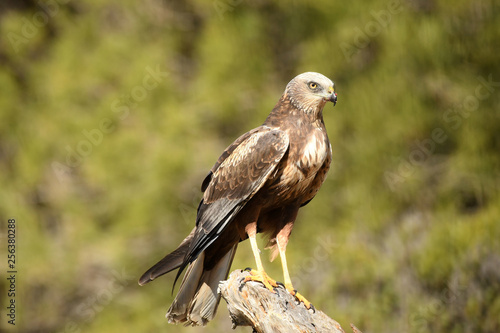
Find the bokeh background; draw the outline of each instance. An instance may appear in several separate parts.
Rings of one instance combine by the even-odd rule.
[[[497,1],[381,0],[358,2],[333,1],[151,0],[141,1],[3,0],[0,6],[0,127],[1,307],[1,329],[29,332],[230,332],[231,324],[223,301],[216,319],[204,329],[169,325],[163,317],[172,299],[173,273],[141,288],[136,282],[141,273],[174,248],[193,227],[201,180],[225,147],[241,134],[261,124],[278,99],[288,81],[303,71],[319,71],[336,82],[339,104],[325,107],[324,116],[333,149],[333,163],[329,176],[315,200],[301,211],[287,253],[295,286],[320,309],[339,322],[347,331],[351,322],[365,332],[500,332],[500,6]],[[17,326],[6,324],[6,219],[17,220]],[[232,269],[255,266],[247,241],[239,247]],[[281,263],[264,261],[270,275],[281,281]]]

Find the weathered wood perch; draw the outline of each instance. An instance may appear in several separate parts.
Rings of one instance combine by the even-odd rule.
[[[228,303],[228,310],[233,323],[233,329],[238,326],[251,326],[254,332],[263,333],[288,332],[313,332],[344,333],[339,323],[332,319],[322,312],[318,310],[307,309],[303,304],[297,304],[295,297],[289,294],[283,286],[276,288],[274,293],[270,291],[258,282],[250,282],[242,283],[245,277],[250,273],[246,271],[237,270],[232,272],[227,281],[222,281],[219,285],[219,290],[223,298]],[[361,333],[360,331],[351,324],[352,329],[356,333]]]

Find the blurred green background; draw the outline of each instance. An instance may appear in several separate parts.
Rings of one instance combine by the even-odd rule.
[[[287,253],[295,286],[317,307],[339,322],[347,332],[351,322],[365,332],[500,332],[500,5],[494,1],[380,0],[359,2],[307,1],[136,1],[6,0],[0,6],[0,157],[1,277],[6,272],[6,219],[17,219],[17,331],[26,332],[229,332],[232,328],[223,301],[216,319],[204,329],[168,325],[164,315],[173,298],[170,291],[175,273],[139,288],[137,277],[180,242],[193,226],[201,181],[224,148],[243,133],[261,124],[280,96],[287,82],[302,71],[318,71],[336,82],[339,102],[335,108],[328,104],[323,114],[333,148],[334,161],[328,179],[314,201],[301,211]],[[232,269],[256,266],[247,241],[239,247]],[[12,329],[6,318],[7,280],[0,279],[1,307],[0,329]],[[270,263],[264,265],[272,276],[282,281],[280,260]]]

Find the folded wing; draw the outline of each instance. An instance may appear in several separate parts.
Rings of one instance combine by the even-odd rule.
[[[216,240],[227,225],[234,219],[237,214],[245,205],[262,187],[273,173],[288,149],[289,143],[287,134],[279,130],[262,126],[248,133],[247,137],[241,137],[223,153],[211,172],[204,181],[204,195],[198,209],[196,225],[197,227],[184,260],[179,269],[178,276],[187,265],[196,259],[199,254],[206,249]]]

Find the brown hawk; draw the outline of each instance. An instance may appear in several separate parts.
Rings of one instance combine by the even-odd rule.
[[[204,180],[201,187],[204,194],[198,208],[196,226],[174,251],[163,258],[140,278],[139,284],[143,285],[164,274],[178,268],[177,279],[183,270],[188,267],[178,293],[167,314],[168,321],[174,323],[184,322],[188,325],[204,325],[214,317],[220,298],[217,292],[219,282],[227,277],[238,243],[249,237],[257,267],[246,280],[260,281],[271,290],[278,285],[264,271],[256,241],[256,233],[263,232],[270,236],[269,244],[273,251],[272,259],[279,253],[281,258],[286,289],[308,308],[312,305],[294,290],[287,267],[285,251],[299,208],[311,201],[325,180],[332,159],[330,142],[327,135],[322,113],[325,104],[330,101],[335,105],[337,100],[333,81],[318,73],[308,72],[299,75],[289,82],[282,96],[263,124],[236,139],[221,155]]]

